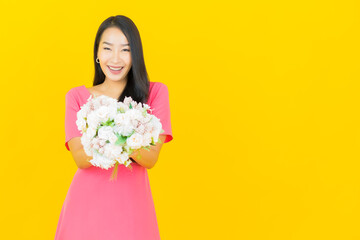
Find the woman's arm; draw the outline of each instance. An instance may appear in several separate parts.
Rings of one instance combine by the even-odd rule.
[[[154,146],[150,146],[150,151],[144,149],[140,149],[132,153],[129,157],[133,158],[138,164],[150,170],[156,163],[158,159],[161,148],[166,138],[166,135],[160,135],[159,138],[161,141],[161,143],[158,143]],[[94,165],[87,161],[92,160],[92,156],[88,156],[85,152],[81,143],[81,137],[73,137],[68,143],[72,156],[78,168],[84,169]],[[137,157],[140,153],[141,157]]]
[[[149,151],[145,149],[141,149],[137,150],[130,155],[129,157],[133,158],[137,163],[146,168],[149,169],[153,168],[156,163],[158,159],[161,148],[166,138],[166,135],[159,135],[159,139],[161,140],[161,143],[156,143],[156,145],[154,146],[150,146],[150,151]],[[138,157],[138,155],[141,155],[141,157]]]
[[[68,143],[72,156],[78,168],[84,169],[89,167],[93,165],[89,162],[86,160],[90,160],[94,157],[90,156],[88,156],[85,152],[82,144],[80,139],[82,138],[80,137],[75,137],[71,139],[70,139]]]

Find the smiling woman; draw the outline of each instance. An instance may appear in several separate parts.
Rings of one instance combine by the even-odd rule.
[[[98,49],[97,57],[98,55],[97,63],[99,63],[102,70],[106,76],[106,78],[109,78],[115,81],[117,80],[119,81],[122,77],[126,84],[127,80],[127,75],[130,69],[132,64],[132,60],[130,50],[130,45],[128,42],[127,38],[124,34],[119,28],[115,27],[108,27],[103,33],[100,42],[100,46]]]
[[[65,145],[78,167],[67,194],[61,210],[54,240],[104,239],[109,240],[125,239],[130,240],[158,240],[160,237],[155,210],[148,177],[147,170],[153,168],[158,159],[163,143],[173,140],[170,118],[169,92],[167,87],[163,82],[149,82],[144,62],[140,36],[134,23],[129,18],[119,15],[107,18],[100,26],[95,39],[94,54],[95,74],[93,87],[88,88],[84,85],[73,87],[66,93],[65,100],[66,107],[65,118]],[[80,139],[82,135],[76,126],[77,113],[92,94],[99,95],[105,95],[121,101],[127,96],[131,96],[135,101],[148,104],[152,110],[152,114],[159,118],[164,131],[160,136],[161,142],[151,147],[149,151],[143,149],[139,150],[141,158],[135,153],[129,156],[135,160],[131,171],[123,165],[118,166],[117,181],[109,181],[113,168],[106,170],[91,165],[87,160],[91,159],[85,152]]]

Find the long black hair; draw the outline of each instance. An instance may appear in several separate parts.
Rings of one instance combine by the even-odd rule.
[[[126,37],[130,45],[130,50],[132,61],[132,65],[128,73],[127,78],[128,78],[127,83],[122,93],[118,99],[118,101],[123,101],[126,96],[131,96],[132,99],[138,102],[146,103],[148,98],[149,92],[149,88],[150,84],[148,75],[146,69],[143,54],[143,50],[140,35],[138,30],[136,26],[133,21],[129,18],[125,16],[121,15],[115,15],[117,16],[112,16],[103,21],[98,30],[96,35],[94,47],[94,56],[95,74],[93,84],[93,86],[101,84],[105,81],[105,75],[102,70],[99,64],[96,62],[98,49],[100,40],[103,33],[107,28],[112,27],[116,27],[120,29]]]

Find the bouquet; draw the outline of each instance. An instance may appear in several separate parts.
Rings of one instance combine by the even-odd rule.
[[[82,133],[81,142],[87,155],[93,157],[89,162],[94,166],[106,169],[115,166],[110,180],[116,179],[118,165],[123,164],[128,168],[132,169],[131,165],[132,161],[129,157],[133,152],[143,148],[150,151],[150,146],[162,141],[159,138],[159,134],[163,132],[162,125],[159,119],[155,116],[149,113],[153,110],[146,104],[136,102],[130,97],[125,97],[124,102],[118,102],[118,100],[104,95],[96,96],[91,95],[86,102],[77,113],[77,117],[76,124],[79,130]]]

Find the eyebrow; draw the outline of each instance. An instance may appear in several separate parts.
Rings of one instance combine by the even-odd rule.
[[[114,45],[112,43],[106,42],[104,40],[103,44]],[[126,46],[130,44],[128,43],[126,44],[122,44],[120,45]]]

